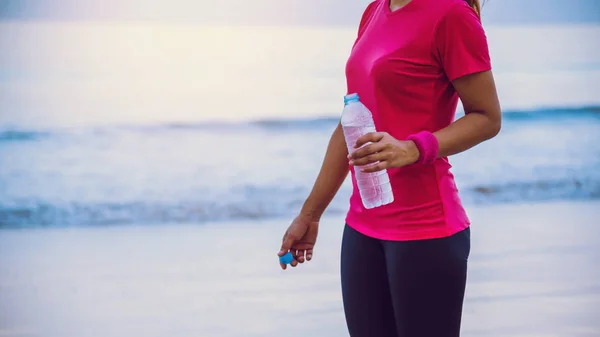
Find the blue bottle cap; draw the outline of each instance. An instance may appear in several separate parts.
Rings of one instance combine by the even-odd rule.
[[[352,94],[345,95],[344,98],[344,104],[347,105],[352,102],[359,102],[360,100],[360,99],[357,93],[350,93]]]
[[[281,263],[286,264],[286,265],[291,263],[293,260],[293,255],[288,251],[287,253],[279,258]]]

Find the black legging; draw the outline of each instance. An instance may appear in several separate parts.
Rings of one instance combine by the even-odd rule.
[[[467,271],[467,262],[470,251],[470,232],[468,228],[450,237],[439,239],[400,242],[380,240],[368,237],[346,225],[343,236],[341,255],[341,275],[344,309],[350,337],[459,337]]]

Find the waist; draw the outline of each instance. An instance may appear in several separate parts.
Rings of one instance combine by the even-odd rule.
[[[352,176],[353,184],[353,192],[350,199],[350,208],[346,219],[349,225],[359,230],[371,232],[364,234],[378,237],[379,239],[403,240],[422,239],[442,237],[451,235],[468,226],[468,220],[464,211],[449,163],[446,159],[439,159],[432,165],[416,165],[395,169],[388,170],[394,198],[392,203],[367,210],[363,205],[353,172]]]

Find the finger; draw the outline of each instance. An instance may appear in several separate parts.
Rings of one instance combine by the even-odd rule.
[[[296,262],[296,264],[304,262],[305,261],[300,261],[300,250],[298,250],[294,249],[292,252],[292,256],[294,257],[294,261],[293,259],[292,262]]]
[[[361,171],[367,173],[371,173],[380,171],[388,168],[388,162],[386,161],[380,161],[380,162],[374,165],[369,166],[361,168]]]
[[[287,266],[287,265],[280,262],[281,263],[279,263],[281,268],[284,270],[286,270]]]
[[[295,242],[295,239],[290,235],[286,233],[283,238],[282,243],[282,245],[279,252],[278,251],[278,256],[282,256],[286,254],[290,250],[292,246]]]
[[[305,259],[305,250],[298,250],[296,255],[296,259],[297,259],[299,263],[304,263]]]
[[[384,152],[380,152],[378,153],[372,154],[365,157],[358,159],[350,161],[350,165],[357,166],[362,166],[374,163],[385,161],[387,160],[388,154]]]
[[[383,132],[371,132],[362,136],[356,141],[355,148],[359,148],[365,144],[371,142],[373,143],[378,142],[384,137],[385,133]]]
[[[372,143],[354,151],[348,156],[349,158],[354,160],[357,159],[376,153],[380,152],[384,150],[386,145],[381,143]]]
[[[311,261],[313,254],[313,249],[307,249],[306,252],[306,259],[307,261]]]
[[[298,265],[298,261],[294,258],[290,264],[292,267],[296,267]]]

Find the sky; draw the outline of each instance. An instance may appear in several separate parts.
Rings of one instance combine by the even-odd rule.
[[[108,20],[112,21],[131,20],[153,20],[177,22],[192,22],[204,24],[254,24],[275,25],[284,24],[325,25],[355,25],[358,17],[370,0],[212,0],[32,0],[0,0],[0,19],[51,20]],[[484,21],[493,24],[533,24],[556,23],[600,23],[600,0],[487,0],[483,13]]]

